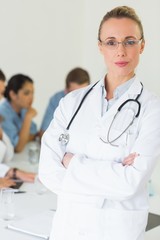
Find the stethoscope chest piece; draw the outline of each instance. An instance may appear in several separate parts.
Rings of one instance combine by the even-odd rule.
[[[59,136],[59,141],[60,141],[62,145],[66,145],[69,141],[69,134],[68,133],[64,133]]]

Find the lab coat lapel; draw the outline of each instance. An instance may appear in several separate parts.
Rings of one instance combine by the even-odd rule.
[[[136,79],[135,80],[129,89],[117,100],[111,108],[107,111],[106,112],[101,119],[103,121],[107,119],[105,118],[109,118],[117,113],[117,111],[120,105],[124,103],[126,100],[131,99],[135,99],[137,95],[141,92],[142,86],[140,82]]]
[[[88,97],[88,104],[90,112],[92,111],[91,115],[91,117],[93,113],[94,115],[94,119],[96,116],[99,120],[101,119],[102,107],[102,89],[101,85],[102,83],[100,80],[90,93]]]

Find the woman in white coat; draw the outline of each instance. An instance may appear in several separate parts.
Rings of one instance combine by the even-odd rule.
[[[148,216],[148,201],[147,184],[160,153],[160,99],[145,89],[135,72],[140,56],[144,49],[145,43],[142,24],[135,12],[132,8],[124,6],[115,8],[106,14],[102,20],[99,28],[98,43],[100,51],[104,58],[108,71],[106,75],[97,83],[81,90],[74,91],[62,99],[55,113],[53,120],[43,136],[42,141],[39,170],[39,176],[43,184],[58,195],[58,207],[53,222],[50,240],[143,240]]]
[[[29,172],[23,171],[17,168],[12,168],[7,165],[7,163],[11,161],[13,158],[14,153],[14,149],[8,137],[4,132],[0,126],[0,188],[5,187],[9,187],[15,185],[15,183],[13,179],[18,178],[16,179],[20,179],[23,181],[29,182],[33,182],[35,178],[35,173],[31,173]]]

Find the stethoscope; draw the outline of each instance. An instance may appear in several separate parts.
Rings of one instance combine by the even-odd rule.
[[[107,136],[107,140],[102,140],[104,139],[100,138],[104,143],[107,143],[113,146],[118,146],[113,144],[113,142],[114,142],[122,136],[132,124],[134,121],[136,117],[137,119],[140,113],[141,107],[141,105],[139,101],[138,101],[143,91],[143,85],[141,82],[141,90],[140,92],[135,99],[128,99],[120,105],[118,109],[117,108],[117,112],[114,116],[109,128]],[[110,139],[110,132],[113,124],[117,116],[120,112],[122,109],[128,102],[133,102],[137,104],[137,107],[138,105],[137,111],[132,120],[122,132],[122,133],[115,138],[111,140]],[[59,137],[59,140],[63,146],[67,145],[69,141],[69,134],[68,132],[72,123],[79,111],[84,101],[88,95],[99,81],[98,81],[86,92],[79,105],[77,109],[71,119],[66,128],[66,132],[61,134]]]

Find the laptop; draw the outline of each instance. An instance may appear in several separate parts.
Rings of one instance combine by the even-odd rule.
[[[16,189],[18,189],[22,186],[23,182],[22,180],[18,179],[11,179],[17,184],[13,186],[11,186],[11,188]]]
[[[147,224],[146,231],[148,231],[158,226],[160,226],[160,215],[155,214],[151,213],[149,213],[148,218],[148,223]]]

